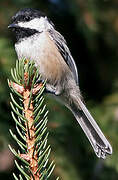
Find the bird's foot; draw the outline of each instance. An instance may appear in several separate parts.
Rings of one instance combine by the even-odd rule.
[[[61,91],[56,87],[47,83],[46,82],[46,86],[44,87],[46,87],[45,92],[48,93],[53,94],[57,96],[60,95]]]
[[[46,84],[45,81],[45,80],[40,79],[40,75],[39,75],[36,81],[36,84],[45,84],[45,88],[45,93],[49,93],[57,96],[61,94],[61,90],[53,85],[50,84],[46,82]]]

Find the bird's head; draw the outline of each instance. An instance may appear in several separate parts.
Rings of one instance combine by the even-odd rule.
[[[27,38],[37,33],[40,33],[47,30],[48,29],[52,28],[53,26],[49,19],[47,18],[45,14],[38,10],[30,8],[26,8],[24,9],[23,9],[17,12],[12,18],[12,24],[11,24],[7,27],[11,29],[16,33],[16,37],[17,41],[23,39],[23,38]]]

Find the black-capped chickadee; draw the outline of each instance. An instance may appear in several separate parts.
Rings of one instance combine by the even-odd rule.
[[[82,101],[82,98],[78,84],[78,74],[76,66],[72,56],[64,38],[59,32],[55,30],[55,28],[53,24],[44,14],[37,10],[29,8],[26,8],[16,13],[16,15],[12,17],[12,23],[7,27],[11,29],[15,32],[17,41],[15,44],[15,48],[17,55],[19,59],[24,58],[35,61],[35,65],[41,69],[39,71],[42,76],[43,80],[47,79],[46,89],[51,93],[71,110],[87,137],[91,144],[97,156],[104,159],[106,158],[106,154],[112,154],[112,148],[110,144],[104,135],[91,115]]]

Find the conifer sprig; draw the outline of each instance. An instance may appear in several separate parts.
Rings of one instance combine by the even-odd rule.
[[[11,74],[14,81],[8,81],[9,86],[12,92],[10,93],[11,101],[11,105],[12,111],[11,113],[16,125],[17,135],[15,135],[10,129],[10,134],[20,147],[18,152],[9,145],[9,147],[12,152],[20,161],[15,160],[15,163],[20,172],[19,177],[13,173],[14,179],[17,180],[23,180],[24,178],[27,180],[45,180],[49,179],[49,178],[52,173],[55,166],[54,162],[49,163],[49,157],[51,150],[50,145],[47,145],[48,135],[47,129],[47,125],[48,117],[47,118],[48,111],[46,111],[46,105],[43,105],[44,99],[42,95],[44,91],[45,87],[44,88],[45,83],[41,83],[37,84],[37,79],[40,80],[39,74],[39,70],[35,68],[33,61],[29,61],[24,59],[16,61],[16,67],[13,69],[11,69]]]

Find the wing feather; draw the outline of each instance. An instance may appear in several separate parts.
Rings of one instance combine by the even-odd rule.
[[[49,33],[51,37],[54,41],[62,56],[65,61],[69,67],[73,74],[76,82],[78,85],[78,73],[76,65],[69,49],[67,45],[66,41],[62,35],[57,31],[53,29],[54,30],[50,29],[49,32]]]

